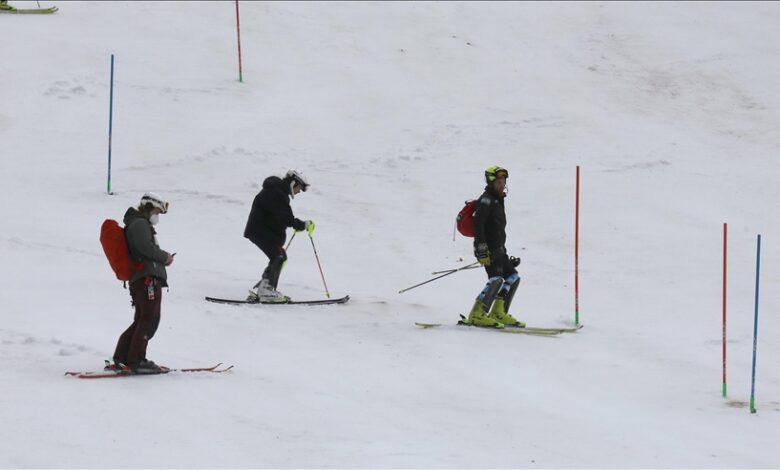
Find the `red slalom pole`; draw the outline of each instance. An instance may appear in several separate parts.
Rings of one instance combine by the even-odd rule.
[[[578,274],[579,254],[579,216],[580,196],[579,198],[580,190],[580,168],[579,164],[576,168],[576,192],[575,215],[575,326],[579,326],[579,278]]]
[[[727,395],[727,377],[726,373],[727,367],[727,224],[723,223],[723,265],[722,308],[722,395],[725,399]]]
[[[243,83],[242,72],[242,60],[241,51],[240,30],[239,7],[239,0],[236,0],[235,5],[236,3],[236,14],[237,34],[238,50],[239,72],[239,81]]]

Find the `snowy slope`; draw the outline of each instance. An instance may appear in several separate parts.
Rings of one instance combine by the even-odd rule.
[[[4,52],[0,67],[0,221],[0,364],[0,467],[780,467],[776,444],[780,427],[779,339],[780,216],[776,210],[780,116],[779,5],[775,3],[475,3],[241,2],[244,83],[238,83],[234,2],[67,2],[52,16],[0,15]],[[483,169],[493,163],[509,167],[508,250],[524,259],[514,313],[531,325],[564,325],[573,322],[574,175],[577,164],[582,170],[580,333],[549,339],[485,331],[417,330],[413,321],[453,322],[467,310],[486,279],[480,270],[465,271],[399,296],[398,290],[428,278],[430,272],[472,262],[470,239],[452,239],[453,219],[463,201],[481,193]],[[177,368],[227,362],[236,370],[222,375],[176,375],[95,381],[64,378],[63,371],[99,368],[132,318],[127,292],[113,279],[96,237],[103,218],[118,218],[149,189],[172,201],[158,228],[162,248],[178,252],[164,296],[162,326],[148,348],[150,358]],[[318,222],[314,239],[332,295],[351,294],[349,304],[331,307],[235,307],[205,303],[202,296],[242,296],[260,275],[266,260],[242,235],[252,199],[264,178],[291,168],[306,172],[313,189],[292,201],[297,216]],[[279,289],[296,298],[322,298],[324,290],[309,241],[296,236]],[[729,222],[729,398],[721,398],[721,248],[723,222]],[[758,414],[749,414],[756,235],[763,234],[761,307],[756,390]],[[110,58],[116,55],[113,148],[113,196],[105,194]]]

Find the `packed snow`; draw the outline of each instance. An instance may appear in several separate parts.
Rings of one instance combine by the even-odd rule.
[[[516,2],[240,2],[243,82],[238,80],[235,2],[62,2],[56,15],[0,15],[4,46],[0,69],[0,253],[4,268],[0,274],[0,467],[559,468],[779,467],[780,409],[780,211],[780,130],[780,4],[773,2]],[[161,327],[149,346],[149,359],[173,367],[235,365],[230,372],[82,380],[62,375],[66,371],[99,370],[133,316],[128,293],[113,276],[97,239],[102,220],[121,216],[146,191],[158,192],[172,203],[158,226],[160,246],[177,254],[163,298]],[[413,322],[454,323],[471,305],[487,278],[482,270],[466,270],[399,295],[399,290],[474,261],[470,239],[453,235],[454,217],[465,201],[481,194],[486,166],[508,167],[508,251],[523,259],[512,313],[531,326],[573,325],[575,169],[581,167],[580,332],[547,338],[464,328],[418,329]],[[335,306],[235,306],[206,303],[204,296],[243,298],[268,261],[242,234],[252,200],[265,178],[292,168],[305,172],[312,188],[292,201],[295,216],[317,222],[313,240],[331,296],[351,295],[349,303]],[[310,240],[301,234],[291,243],[279,290],[297,299],[320,299],[327,295]],[[728,222],[728,397],[721,397],[723,224]],[[749,413],[757,235],[762,234],[755,414]],[[111,196],[106,191],[111,53],[115,55]],[[10,2],[33,9],[37,2]]]

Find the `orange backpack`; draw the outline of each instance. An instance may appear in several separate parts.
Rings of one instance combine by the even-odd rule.
[[[101,226],[100,241],[107,259],[118,280],[125,281],[129,281],[132,277],[134,273],[143,269],[143,262],[134,263],[131,259],[127,242],[123,228],[119,225],[117,221],[110,219],[106,219]]]

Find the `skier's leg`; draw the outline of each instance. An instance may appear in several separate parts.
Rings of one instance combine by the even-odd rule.
[[[490,277],[483,289],[478,296],[469,314],[467,322],[479,326],[489,326],[504,327],[501,323],[488,317],[488,310],[496,297],[504,281],[500,276]]]
[[[283,247],[272,241],[269,241],[258,238],[250,238],[251,241],[267,256],[269,260],[268,264],[264,270],[261,279],[252,287],[258,291],[251,290],[247,300],[254,301],[258,301],[263,294],[267,297],[273,294],[278,294],[277,288],[282,268],[287,258]],[[284,296],[279,293],[280,300],[284,300]]]
[[[494,301],[501,288],[504,281],[502,277],[497,276],[495,277],[491,277],[487,282],[485,286],[478,296],[478,300],[482,303],[486,311],[490,308]]]
[[[132,335],[127,353],[126,365],[132,369],[136,368],[142,360],[146,359],[146,352],[149,341],[154,335],[160,322],[161,286],[151,278],[142,278],[135,281],[131,286],[131,292],[136,310],[136,327]],[[151,282],[151,299],[149,294],[150,284]]]
[[[137,325],[136,319],[132,324],[122,333],[118,340],[113,357],[114,364],[127,364],[127,356],[131,341]],[[134,316],[137,317],[137,312]]]
[[[508,312],[513,298],[518,287],[520,279],[520,276],[515,272],[506,279],[499,294],[504,300],[505,306],[505,310]]]
[[[510,304],[519,284],[520,277],[506,254],[505,254],[498,260],[496,260],[497,268],[501,270],[503,283],[490,312],[490,316],[500,322],[512,326],[525,326],[525,323],[519,321],[508,313]]]
[[[273,258],[270,261],[263,274],[263,279],[267,279],[271,286],[275,289],[277,288],[282,269],[287,259],[286,254],[281,250],[282,252],[278,254]]]

